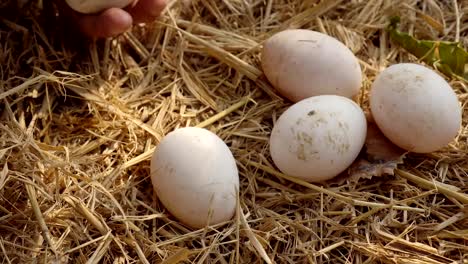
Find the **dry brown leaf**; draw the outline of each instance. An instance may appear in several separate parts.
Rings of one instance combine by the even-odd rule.
[[[332,181],[336,182],[340,185],[347,181],[353,182],[357,182],[361,179],[370,179],[373,177],[378,177],[386,175],[394,175],[394,170],[397,169],[398,164],[402,164],[406,153],[406,151],[398,147],[385,137],[376,124],[369,119],[367,135],[364,147],[360,155],[348,169],[348,170]]]

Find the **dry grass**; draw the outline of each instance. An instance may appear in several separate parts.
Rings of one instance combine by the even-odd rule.
[[[1,13],[0,52],[0,110],[0,263],[192,263],[468,263],[468,215],[467,110],[459,137],[447,148],[429,155],[408,155],[395,176],[381,177],[356,183],[313,185],[280,174],[273,166],[268,153],[268,138],[274,121],[289,104],[276,95],[263,76],[259,64],[259,53],[262,42],[274,32],[290,27],[311,29],[325,32],[341,40],[356,53],[362,63],[365,79],[360,104],[367,106],[366,92],[375,75],[386,66],[402,61],[416,61],[413,57],[391,43],[382,29],[387,25],[389,15],[402,15],[402,29],[423,38],[462,41],[468,48],[468,2],[464,0],[379,0],[325,1],[262,0],[193,0],[189,1],[173,1],[159,22],[138,28],[114,40],[85,43],[67,40],[68,33],[57,25],[50,6],[35,6],[40,1],[31,1],[23,8],[24,16],[6,9]],[[232,222],[192,231],[178,223],[153,196],[149,176],[149,158],[160,139],[175,128],[189,125],[207,127],[224,139],[237,159],[241,178],[240,206],[236,218]],[[464,107],[467,101],[468,84],[452,81]]]

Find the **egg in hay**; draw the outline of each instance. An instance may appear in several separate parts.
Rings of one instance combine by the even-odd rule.
[[[362,79],[362,74],[360,65],[358,60],[350,49],[334,37],[315,31],[303,29],[289,29],[277,33],[273,35],[264,42],[261,57],[261,64],[264,74],[272,85],[280,94],[293,102],[297,102],[308,97],[327,94],[332,95],[338,95],[350,98],[354,98],[360,91]]]
[[[426,153],[435,151],[447,145],[456,137],[461,126],[462,118],[461,106],[455,93],[447,81],[434,71],[422,65],[411,63],[399,63],[388,67],[379,74],[373,82],[369,96],[370,106],[373,118],[384,135],[396,145],[408,151],[419,153]]]
[[[65,0],[68,5],[74,10],[81,13],[86,14],[90,14],[100,12],[110,8],[123,8],[129,5],[135,1],[133,0]]]
[[[167,134],[158,145],[151,159],[151,180],[157,197],[170,213],[183,223],[193,228],[200,228],[230,220],[236,211],[237,199],[237,193],[239,186],[239,177],[236,162],[231,151],[221,138],[207,129],[194,127],[187,127],[175,130]]]
[[[278,119],[273,128],[270,138],[270,152],[275,165],[285,174],[310,182],[320,182],[332,179],[347,169],[357,157],[364,145],[367,132],[367,121],[364,113],[358,104],[348,98],[335,95],[321,95],[302,100],[289,107]]]

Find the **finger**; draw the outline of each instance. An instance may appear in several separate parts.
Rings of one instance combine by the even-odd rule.
[[[136,5],[126,10],[133,16],[134,23],[148,23],[154,21],[158,17],[159,17],[162,12],[166,6],[166,0],[139,0]]]
[[[132,27],[133,21],[132,16],[127,12],[122,9],[116,8],[111,8],[106,10],[98,15],[80,15],[76,17],[76,22],[81,31],[86,35],[90,37],[102,38],[111,37],[122,33],[128,30]]]

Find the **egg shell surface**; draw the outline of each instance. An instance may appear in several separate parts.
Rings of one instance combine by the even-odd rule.
[[[367,132],[367,121],[364,113],[357,103],[345,97],[333,95],[321,95],[302,100],[289,107],[278,119],[273,128],[270,138],[270,152],[275,165],[285,174],[310,182],[320,182],[332,179],[347,169],[358,156],[364,144]]]
[[[292,29],[282,31],[273,35],[264,42],[261,57],[261,63],[264,74],[272,85],[280,94],[293,102],[297,102],[308,97],[327,94],[332,95],[338,95],[350,98],[354,98],[360,91],[362,80],[362,74],[358,59],[355,56],[352,51],[341,42],[335,38],[319,32],[303,29]]]
[[[235,159],[228,147],[221,138],[207,129],[192,127],[185,127],[171,132],[162,139],[154,153],[151,160],[151,179],[156,194],[167,210],[183,223],[193,228],[200,228],[230,220],[236,211],[237,199],[237,193],[239,186],[239,177]]]
[[[80,13],[87,14],[97,13],[113,7],[118,8],[123,8],[131,4],[135,0],[65,0],[68,5],[74,10]]]
[[[449,144],[456,136],[461,126],[462,118],[461,106],[455,93],[447,81],[434,71],[422,65],[411,63],[401,63],[390,66],[380,73],[373,82],[369,96],[370,106],[374,120],[384,135],[396,145],[408,151],[419,153],[427,153],[435,151]]]

